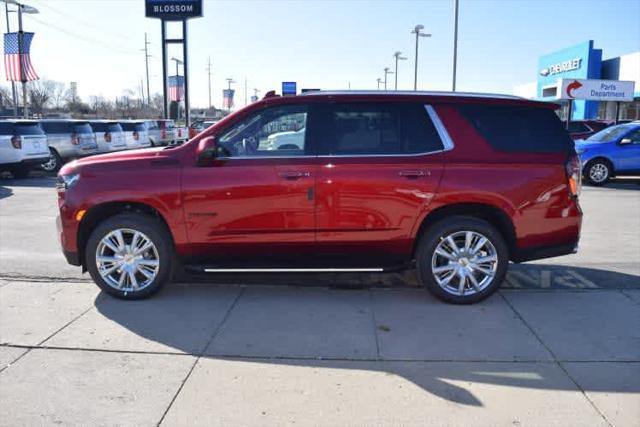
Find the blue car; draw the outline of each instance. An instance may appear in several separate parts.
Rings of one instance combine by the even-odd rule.
[[[640,121],[611,126],[594,134],[587,139],[575,142],[575,147],[583,166],[583,175],[586,182],[592,185],[599,186],[605,184],[611,177],[627,175],[640,175]]]

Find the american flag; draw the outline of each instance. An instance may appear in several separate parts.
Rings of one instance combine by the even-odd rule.
[[[29,81],[39,79],[31,62],[30,57],[30,47],[34,34],[33,32],[23,32],[22,54],[19,53],[19,32],[4,33],[4,59],[5,71],[8,81]],[[24,76],[22,76],[22,68],[24,71]]]
[[[169,86],[169,97],[170,101],[174,101],[179,102],[184,98],[184,76],[177,75],[175,76],[169,76],[168,80]]]
[[[223,89],[223,108],[228,108],[228,109],[232,108],[234,104],[234,99],[233,101],[235,89]]]

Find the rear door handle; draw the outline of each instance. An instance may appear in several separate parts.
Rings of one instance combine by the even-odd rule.
[[[285,172],[280,172],[278,175],[282,178],[290,180],[294,180],[305,177],[309,177],[310,176],[310,172],[300,171],[283,171]]]
[[[400,177],[411,178],[416,178],[425,176],[429,175],[429,173],[422,170],[403,170],[398,173]]]

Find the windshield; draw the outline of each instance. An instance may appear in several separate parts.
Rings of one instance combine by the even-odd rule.
[[[620,137],[630,130],[629,126],[623,125],[611,126],[613,127],[606,128],[594,134],[587,139],[587,141],[592,142],[607,142],[611,141]]]

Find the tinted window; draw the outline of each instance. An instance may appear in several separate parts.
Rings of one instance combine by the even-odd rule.
[[[321,142],[323,154],[340,155],[390,155],[415,154],[436,151],[442,149],[442,144],[437,133],[422,104],[382,104],[376,103],[348,104],[330,104],[321,108],[320,116],[324,126],[319,126],[319,133],[318,138]]]
[[[14,129],[15,134],[20,135],[44,135],[44,132],[40,125],[36,123],[16,123]]]
[[[307,113],[307,106],[296,105],[280,107],[268,108],[252,115],[236,124],[218,139],[218,156],[223,157],[287,156],[296,156],[305,154],[305,144]]]
[[[155,121],[148,121],[145,123],[147,128],[150,130],[157,130],[158,128],[158,123]]]
[[[90,124],[88,123],[79,123],[74,126],[74,129],[75,133],[82,134],[87,134],[92,133],[94,132]]]
[[[73,133],[74,129],[74,122],[52,122],[43,121],[41,124],[47,134],[68,134]]]
[[[117,123],[109,123],[107,127],[108,131],[114,133],[123,131],[121,124]]]
[[[631,140],[633,144],[640,144],[640,129],[638,129],[633,132],[632,132],[628,135],[625,137]]]
[[[0,122],[0,135],[13,135],[13,123],[7,122]]]
[[[471,104],[458,107],[464,116],[469,120],[489,144],[499,151],[512,152],[568,152],[573,145],[568,135],[557,116],[552,110],[545,108],[510,106],[476,105]]]
[[[139,123],[135,124],[135,130],[139,132],[143,132],[147,130],[147,129],[144,123]]]
[[[122,130],[127,131],[131,131],[135,130],[138,125],[137,123],[127,122],[120,123]]]

